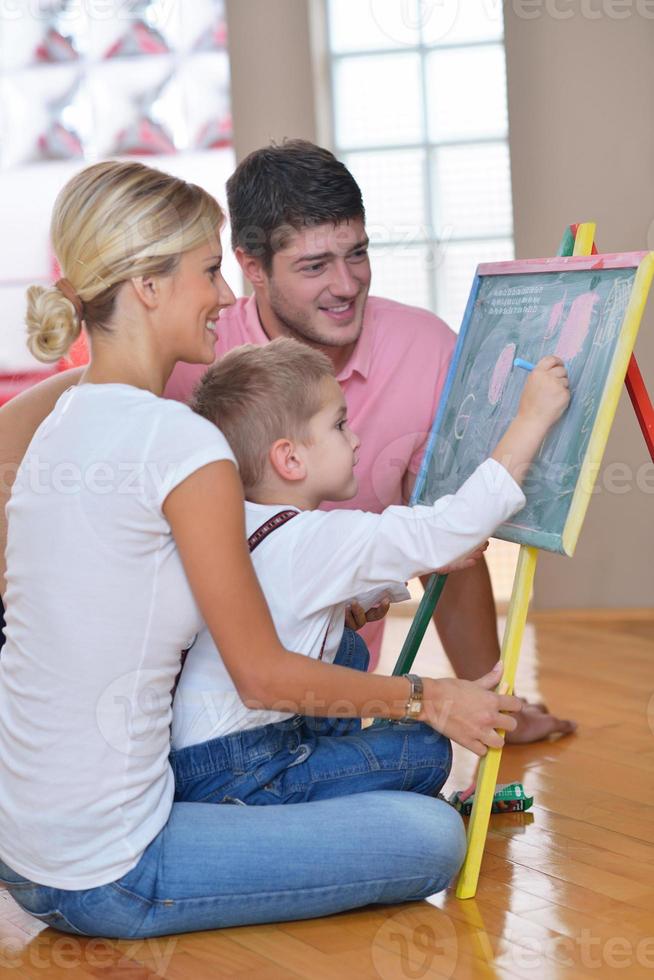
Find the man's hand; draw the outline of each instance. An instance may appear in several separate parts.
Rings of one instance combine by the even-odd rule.
[[[501,748],[505,738],[497,730],[512,732],[518,727],[515,715],[523,709],[521,698],[494,693],[492,689],[500,682],[503,666],[499,662],[489,673],[475,681],[452,679],[424,679],[425,695],[423,706],[419,719],[428,723],[435,729],[481,757],[486,754],[488,747]]]
[[[370,622],[374,622],[383,619],[387,614],[390,608],[390,601],[387,599],[365,611],[359,603],[355,602],[346,608],[345,626],[350,629],[357,631]]]

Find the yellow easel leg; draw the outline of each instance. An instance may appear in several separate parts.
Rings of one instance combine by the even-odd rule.
[[[502,749],[489,749],[480,766],[474,802],[469,822],[467,839],[468,843],[466,856],[460,875],[456,892],[457,898],[465,899],[475,897],[498,771],[502,753]],[[537,548],[521,546],[502,648],[503,677],[498,689],[513,693],[520,649],[530,600],[537,557]]]
[[[575,238],[575,243],[573,253],[574,256],[588,256],[592,254],[592,248],[595,236],[596,226],[595,222],[587,222],[579,224]]]

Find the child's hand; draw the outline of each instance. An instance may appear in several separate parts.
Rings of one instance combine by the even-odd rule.
[[[481,558],[489,545],[488,540],[470,553],[436,570],[440,574],[448,574],[469,568],[475,565]]]
[[[346,608],[345,623],[346,627],[355,631],[360,629],[369,622],[374,622],[383,619],[389,611],[390,605],[390,600],[385,599],[377,605],[365,611],[359,603],[355,602]]]
[[[516,416],[490,456],[500,463],[518,483],[522,483],[527,471],[550,428],[562,415],[570,401],[569,381],[566,368],[560,358],[550,355],[541,359],[527,378]]]
[[[562,360],[552,355],[548,355],[540,360],[526,381],[518,409],[518,417],[541,426],[545,433],[559,419],[569,404],[570,397],[568,373]]]

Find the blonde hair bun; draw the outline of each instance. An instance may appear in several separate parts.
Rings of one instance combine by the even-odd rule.
[[[117,296],[124,283],[132,278],[174,275],[182,254],[218,236],[225,217],[218,203],[202,188],[137,162],[104,161],[85,168],[73,176],[57,195],[51,220],[50,237],[62,276],[57,287],[32,286],[28,291],[27,344],[33,355],[41,361],[52,362],[63,356],[80,332],[81,324],[76,313],[76,300],[90,339],[97,330],[111,335],[116,326],[114,319]]]
[[[73,304],[57,288],[34,285],[27,290],[27,310],[26,315],[27,335],[27,346],[34,357],[43,362],[55,362],[65,355],[81,331],[81,324]]]

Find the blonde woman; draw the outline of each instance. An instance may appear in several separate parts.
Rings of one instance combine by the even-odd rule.
[[[52,239],[64,276],[53,288],[32,287],[28,293],[28,344],[37,357],[53,361],[65,353],[85,322],[93,356],[79,383],[61,393],[62,381],[55,378],[11,403],[0,414],[3,475],[20,462],[7,510],[6,641],[0,660],[0,878],[23,908],[63,932],[116,937],[140,937],[250,923],[317,916],[366,904],[420,899],[447,886],[461,863],[464,845],[460,817],[442,801],[406,792],[376,792],[326,801],[265,808],[173,802],[173,779],[168,760],[171,693],[184,649],[205,621],[246,704],[308,712],[338,702],[340,715],[403,717],[409,689],[405,678],[374,676],[309,659],[281,648],[252,569],[244,531],[242,490],[231,450],[219,430],[184,406],[159,397],[176,361],[211,363],[218,315],[234,299],[220,272],[222,210],[202,189],[136,163],[105,162],[81,171],[60,193],[53,212]],[[422,718],[478,752],[501,741],[494,727],[512,728],[519,701],[491,693],[497,672],[477,683],[425,679]]]

